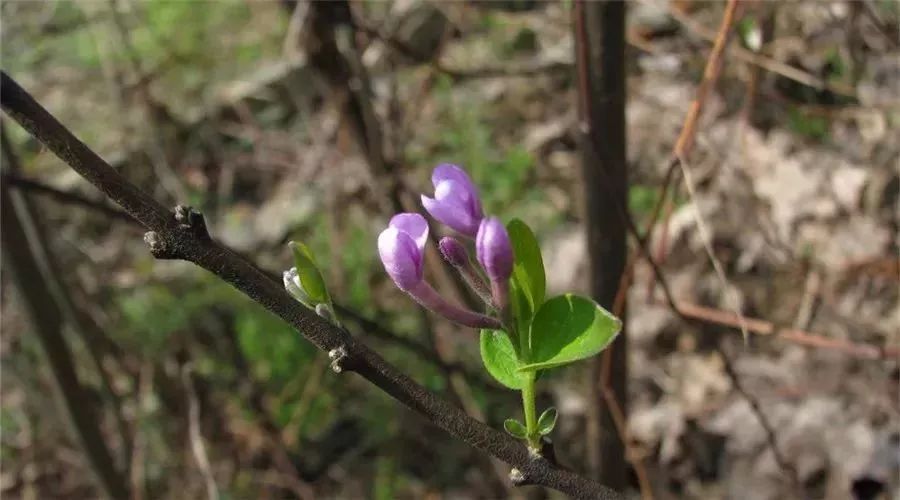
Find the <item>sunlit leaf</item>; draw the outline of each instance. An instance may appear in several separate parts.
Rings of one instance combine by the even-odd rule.
[[[511,389],[518,390],[524,386],[526,375],[518,371],[519,367],[515,349],[509,336],[505,331],[483,329],[480,334],[480,349],[483,362],[486,369],[498,382]]]
[[[600,352],[612,342],[621,329],[621,321],[590,299],[572,294],[566,294],[548,300],[536,313],[531,325],[531,354],[526,365],[519,369],[523,371],[533,371],[559,366],[590,357]]]

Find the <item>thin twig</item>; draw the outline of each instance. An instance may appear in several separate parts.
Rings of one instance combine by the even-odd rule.
[[[728,44],[735,19],[738,5],[738,0],[729,0],[726,6],[720,26],[714,40],[714,44],[706,63],[703,78],[698,87],[695,98],[690,107],[682,129],[674,149],[674,155],[682,162],[689,157],[696,135],[696,128],[703,105],[709,92],[715,85],[721,72],[725,49]]]
[[[175,215],[128,181],[64,127],[11,78],[3,71],[0,80],[0,103],[5,112],[73,169],[96,186],[143,224],[150,231],[144,236],[156,258],[188,260],[213,273],[290,324],[318,348],[330,353],[336,370],[356,373],[460,440],[517,468],[517,484],[533,484],[552,488],[577,498],[616,499],[622,497],[616,491],[558,466],[541,457],[532,456],[520,441],[478,422],[425,389],[347,332],[300,305],[278,284],[252,264],[210,237],[202,216],[183,207],[176,208]]]
[[[716,344],[716,348],[723,362],[724,369],[734,387],[742,397],[750,405],[751,409],[764,431],[768,445],[772,452],[776,462],[787,475],[795,492],[801,494],[802,488],[797,469],[783,454],[777,441],[775,429],[762,409],[758,399],[744,387],[740,377],[733,365],[732,360],[721,345]]]
[[[218,487],[212,472],[202,434],[200,428],[200,412],[195,389],[193,384],[190,365],[185,365],[182,369],[182,380],[186,391],[188,407],[188,426],[192,452],[206,484],[207,495],[210,500],[216,500],[219,498]]]
[[[11,173],[3,173],[2,177],[11,187],[36,194],[49,197],[60,203],[82,206],[99,212],[114,219],[126,221],[132,223],[137,223],[130,215],[103,202],[91,200],[78,194],[58,189],[36,180]]]
[[[693,176],[688,163],[682,156],[680,163],[685,184],[689,195],[693,201],[695,220],[706,253],[713,267],[722,288],[722,292],[730,301],[729,307],[733,310],[737,318],[745,342],[749,339],[749,334],[746,323],[740,311],[741,307],[740,298],[731,286],[720,261],[715,255],[712,245],[712,233],[709,228],[698,204]]]
[[[737,6],[737,0],[730,0],[725,13],[716,44],[707,63],[704,80],[698,90],[697,97],[688,114],[675,148],[675,153],[669,163],[670,169],[679,167],[692,147],[697,123],[705,96],[713,85],[721,68],[721,59],[731,26],[734,21],[734,16]],[[666,301],[670,307],[683,321],[690,322],[691,318],[683,314],[679,309],[663,272],[650,251],[646,236],[640,233],[634,221],[620,203],[615,203],[616,207],[619,212],[619,216],[623,218],[629,233],[637,242],[636,250],[644,257],[660,286]],[[763,412],[758,412],[756,417],[765,422],[762,426],[766,429],[772,428]],[[749,393],[743,392],[742,395],[758,407],[758,404]],[[779,463],[787,473],[795,470],[786,463]],[[778,443],[774,436],[766,436],[770,443]],[[619,196],[609,188],[606,194],[610,196]],[[779,453],[775,453],[776,458],[783,456]]]
[[[728,44],[738,9],[739,0],[729,0],[714,40],[714,44],[704,70],[704,76],[690,109],[683,129],[674,149],[674,154],[678,160],[689,195],[694,202],[696,221],[705,250],[723,287],[723,293],[728,295],[733,301],[732,306],[745,341],[749,335],[746,322],[740,311],[740,305],[729,284],[723,268],[713,251],[711,234],[698,205],[692,174],[687,161],[691,151],[696,133],[695,129],[707,95],[714,86],[721,72],[725,50]],[[796,470],[781,454],[773,429],[766,416],[760,409],[759,403],[751,394],[744,390],[736,370],[726,368],[726,372],[739,392],[752,406],[757,417],[766,432],[769,444],[778,463],[787,474],[795,487],[799,484]],[[677,313],[681,314],[666,285],[667,297]],[[720,349],[725,365],[729,366],[727,355]],[[652,259],[648,251],[647,258]]]
[[[744,317],[744,323],[750,333],[778,338],[800,345],[817,348],[839,351],[857,357],[865,359],[873,359],[900,358],[900,348],[894,347],[883,347],[827,337],[798,328],[782,327],[770,321],[761,319]],[[739,328],[739,322],[737,317],[733,312],[720,310],[682,301],[677,301],[676,306],[681,314],[690,319],[731,328]]]
[[[140,369],[137,387],[135,424],[133,428],[133,445],[130,460],[130,479],[132,500],[143,500],[146,488],[145,479],[145,471],[146,435],[143,431],[145,418],[148,411],[148,406],[153,386],[153,363],[145,362]]]
[[[741,47],[733,47],[732,51],[739,60],[756,65],[770,72],[820,90],[828,90],[836,94],[857,98],[855,89],[842,85],[830,83],[820,78],[814,76],[802,70],[761,54],[754,53]],[[669,7],[669,14],[680,23],[707,41],[715,43],[720,33],[716,33],[677,8]]]

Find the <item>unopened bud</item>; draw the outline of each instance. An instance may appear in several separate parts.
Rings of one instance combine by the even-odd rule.
[[[439,243],[439,248],[441,253],[445,260],[455,267],[462,267],[469,264],[469,257],[465,248],[461,242],[452,237],[443,237]]]

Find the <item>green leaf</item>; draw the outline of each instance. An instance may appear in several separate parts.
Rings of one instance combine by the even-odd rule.
[[[550,407],[543,412],[539,417],[537,426],[538,428],[538,433],[543,436],[551,433],[556,424],[558,413],[555,407]]]
[[[514,437],[521,439],[525,439],[527,436],[527,431],[524,425],[518,421],[514,419],[506,419],[504,422],[504,428],[508,433]]]
[[[566,294],[549,299],[537,312],[531,324],[531,355],[528,365],[520,367],[520,371],[533,371],[559,366],[590,357],[600,352],[610,344],[621,329],[620,320],[588,298],[570,294]]]
[[[510,302],[517,332],[524,332],[526,339],[520,339],[520,342],[527,340],[530,322],[534,314],[534,310],[531,304],[530,299],[514,274],[510,280]],[[518,353],[521,345],[517,345],[516,349]]]
[[[545,272],[539,244],[531,229],[522,221],[514,218],[506,227],[513,247],[514,261],[513,278],[530,305],[530,311],[536,311],[543,302],[546,288]]]
[[[514,346],[508,334],[504,331],[483,329],[480,334],[480,350],[485,369],[499,382],[510,389],[521,390],[527,377],[518,371],[519,364]]]
[[[302,243],[292,241],[288,244],[292,251],[299,278],[303,289],[308,296],[313,305],[322,303],[329,304],[331,301],[322,275],[316,263],[313,255],[307,246]]]

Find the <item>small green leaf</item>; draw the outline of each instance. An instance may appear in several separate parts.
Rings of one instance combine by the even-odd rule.
[[[526,339],[520,339],[520,342],[527,340],[527,334],[529,331],[530,322],[534,314],[533,307],[527,294],[520,283],[515,274],[510,278],[510,302],[517,332],[524,332]],[[521,345],[516,346],[517,353],[521,353],[520,351]]]
[[[308,247],[302,243],[290,241],[289,246],[292,251],[300,282],[304,291],[309,298],[312,304],[319,304],[321,303],[330,304],[330,298],[324,280],[312,254]]]
[[[621,330],[620,320],[588,298],[570,294],[566,294],[549,299],[536,313],[531,325],[531,356],[527,365],[520,367],[520,371],[534,371],[559,366],[590,357],[600,352],[609,345]]]
[[[539,417],[537,426],[538,428],[538,433],[543,436],[551,433],[556,424],[558,413],[555,407],[550,407],[543,412]]]
[[[531,229],[522,221],[514,218],[506,227],[512,244],[514,256],[514,265],[513,272],[515,280],[528,300],[532,311],[536,311],[543,302],[545,294],[546,284],[545,272],[539,244]]]
[[[527,431],[524,425],[518,421],[514,419],[506,419],[504,422],[504,428],[508,433],[514,437],[521,439],[525,439],[527,436]]]
[[[505,331],[482,329],[480,335],[480,350],[485,369],[499,382],[510,389],[519,390],[524,386],[526,376],[518,371],[519,367],[515,349],[509,336]]]

